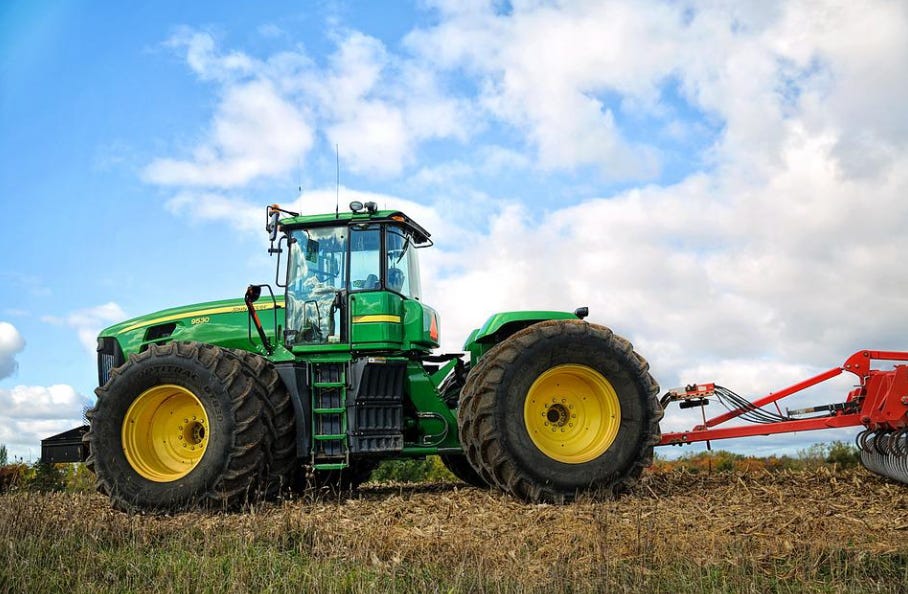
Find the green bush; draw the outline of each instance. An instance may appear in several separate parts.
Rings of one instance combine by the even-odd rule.
[[[26,490],[38,492],[53,492],[57,491],[76,492],[94,492],[94,475],[82,464],[44,464],[37,462],[30,465],[20,462],[11,464],[0,465],[0,492],[14,490]]]
[[[5,466],[8,462],[8,455],[7,448],[5,444],[0,444],[0,466]]]
[[[798,456],[799,460],[803,463],[804,467],[813,468],[829,464],[834,464],[841,468],[849,468],[854,467],[860,464],[860,452],[856,447],[848,443],[840,441],[829,443],[814,444],[807,449],[799,451]]]
[[[12,490],[17,489],[26,482],[26,477],[30,469],[24,464],[7,464],[5,465],[0,465],[0,493]]]
[[[835,464],[842,468],[849,468],[854,467],[860,464],[860,451],[854,446],[844,442],[838,441],[830,444],[829,443],[825,458],[826,463],[831,464]]]
[[[430,456],[424,459],[392,460],[382,462],[372,474],[370,480],[374,482],[407,482],[411,483],[445,481],[456,480],[445,467],[438,456]]]
[[[32,490],[44,492],[62,491],[66,489],[66,475],[62,465],[42,463],[38,462],[32,466],[33,473],[28,486]]]
[[[759,470],[775,471],[788,470],[813,470],[826,466],[833,465],[845,469],[855,467],[860,464],[860,455],[857,448],[845,442],[838,442],[814,444],[797,452],[797,456],[779,455],[771,455],[767,457],[747,456],[720,450],[691,452],[671,460],[657,454],[654,458],[654,463],[650,472],[665,472],[682,468],[691,473],[704,473],[738,471],[743,472],[751,472]]]

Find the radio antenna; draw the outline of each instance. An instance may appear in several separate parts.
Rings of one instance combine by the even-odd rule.
[[[339,147],[336,143],[336,219],[339,219]]]

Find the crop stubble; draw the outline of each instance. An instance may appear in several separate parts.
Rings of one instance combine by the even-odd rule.
[[[243,514],[189,513],[171,517],[128,515],[111,510],[102,495],[12,493],[0,497],[0,565],[0,590],[42,579],[42,571],[67,573],[75,591],[127,587],[141,588],[154,576],[130,575],[130,563],[119,557],[136,556],[135,568],[164,549],[178,560],[188,555],[197,571],[212,571],[217,591],[243,590],[267,587],[282,590],[288,567],[305,564],[310,589],[364,591],[377,587],[402,587],[489,591],[710,590],[739,590],[904,591],[908,585],[908,489],[858,470],[838,471],[824,467],[816,471],[692,474],[683,470],[646,474],[635,492],[616,501],[580,500],[568,506],[526,505],[498,493],[451,484],[411,485],[369,485],[349,497],[326,495],[255,507]],[[93,578],[101,570],[65,568],[71,563],[109,564],[108,575],[99,585]],[[45,556],[43,568],[17,569],[34,556]],[[175,592],[193,585],[185,578],[172,587]],[[242,550],[265,551],[261,556],[247,555]],[[234,557],[237,567],[220,567]]]

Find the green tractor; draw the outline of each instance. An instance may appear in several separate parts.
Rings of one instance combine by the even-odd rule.
[[[528,502],[565,502],[585,491],[612,496],[628,490],[651,461],[662,415],[657,385],[631,344],[605,327],[585,322],[586,307],[573,312],[529,311],[497,313],[467,337],[463,353],[439,354],[439,315],[421,300],[418,251],[433,244],[427,231],[403,213],[353,201],[349,212],[304,216],[269,205],[265,221],[277,263],[276,283],[284,295],[276,296],[269,285],[250,285],[244,298],[170,309],[120,323],[101,332],[98,341],[99,385],[96,404],[87,414],[81,451],[101,490],[123,510],[175,511],[198,507],[232,508],[314,485],[357,486],[382,460],[439,456],[453,474],[471,485],[497,488]]]

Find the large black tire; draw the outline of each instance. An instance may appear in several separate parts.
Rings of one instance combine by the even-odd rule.
[[[236,354],[212,345],[173,341],[164,345],[151,345],[148,350],[130,358],[124,365],[112,371],[110,380],[96,391],[97,403],[87,414],[91,427],[87,435],[90,452],[87,465],[95,471],[98,490],[108,494],[114,506],[124,511],[174,512],[200,507],[234,508],[260,496],[259,488],[267,474],[267,460],[272,438],[269,409],[261,398],[256,377]],[[166,417],[171,392],[183,403],[189,403],[207,418],[207,424],[190,420],[194,439],[202,452],[194,462],[169,474],[167,463],[174,464],[173,448],[163,455],[157,449],[160,437],[166,449],[190,439],[189,427],[179,423],[179,427]],[[151,420],[146,424],[135,412],[134,403]],[[134,427],[134,437],[125,437],[127,427]]]
[[[634,351],[630,343],[604,327],[577,320],[555,320],[538,323],[512,335],[489,351],[471,371],[461,397],[459,412],[460,439],[468,459],[484,479],[524,501],[561,503],[573,499],[580,491],[613,496],[630,490],[644,468],[652,463],[653,447],[659,441],[662,410],[658,400],[659,387],[648,371],[648,363]],[[564,430],[576,441],[558,441]],[[586,418],[595,420],[589,423],[579,421]],[[563,456],[558,446],[566,448]]]
[[[268,408],[270,446],[266,452],[268,472],[260,489],[267,497],[272,498],[282,495],[293,488],[300,467],[296,452],[296,430],[293,406],[290,395],[275,368],[266,358],[250,352],[238,350],[234,351],[257,381],[261,399]]]
[[[442,454],[440,457],[443,464],[455,477],[472,486],[485,489],[489,488],[490,484],[479,474],[464,454]]]

